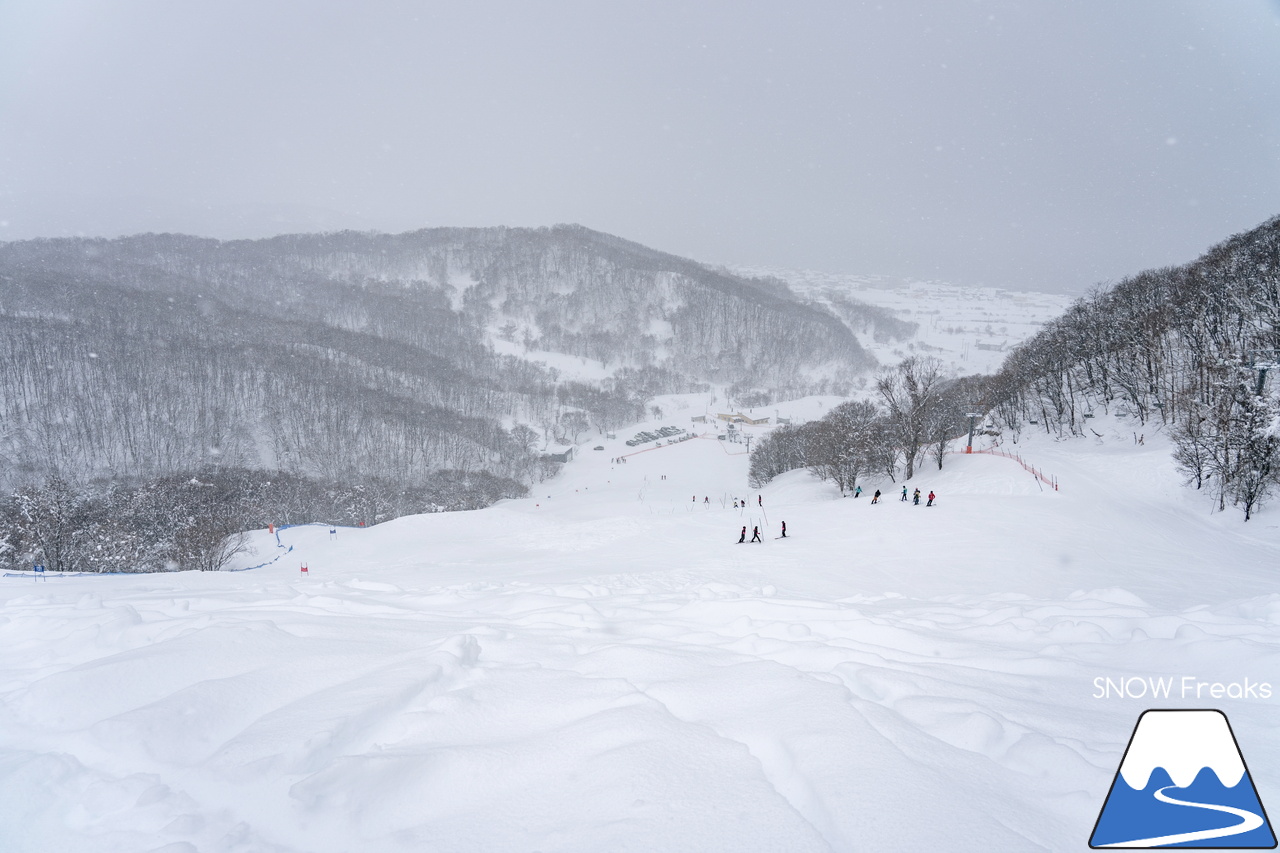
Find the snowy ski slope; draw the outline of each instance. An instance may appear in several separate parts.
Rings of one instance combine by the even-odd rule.
[[[1138,713],[1149,707],[1219,707],[1229,714],[1264,803],[1280,803],[1278,513],[1271,509],[1244,526],[1234,512],[1219,516],[1179,484],[1163,440],[1148,428],[1140,448],[1130,426],[1098,417],[1100,438],[1062,442],[1028,436],[1017,449],[1061,482],[1056,493],[1003,457],[957,455],[909,483],[940,495],[934,508],[898,502],[899,484],[871,482],[856,501],[794,471],[754,493],[747,489],[745,447],[709,437],[637,452],[623,444],[636,430],[687,421],[707,399],[664,400],[668,418],[586,443],[561,475],[523,499],[480,511],[411,517],[363,530],[297,527],[280,534],[294,550],[266,568],[236,573],[0,579],[0,848],[9,853],[60,851],[294,851],[1016,851],[1084,849]],[[1206,682],[1270,681],[1274,698],[1096,698],[1095,680],[1187,676]],[[281,551],[264,529],[241,565],[260,563]],[[782,415],[817,416],[829,400],[779,406]],[[762,526],[764,544],[735,545],[741,526]]]

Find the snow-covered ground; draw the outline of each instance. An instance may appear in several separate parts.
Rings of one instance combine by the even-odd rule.
[[[481,511],[410,517],[363,530],[293,527],[279,536],[292,550],[267,567],[238,573],[0,579],[0,845],[4,851],[127,851],[568,851],[1083,850],[1139,713],[1149,707],[1221,708],[1229,717],[1263,802],[1280,803],[1279,513],[1266,510],[1245,526],[1236,512],[1219,515],[1181,486],[1159,435],[1098,417],[1100,438],[1062,442],[1027,435],[1016,449],[1061,482],[1055,493],[1005,457],[956,455],[907,484],[940,495],[933,508],[897,501],[898,484],[871,482],[856,501],[798,471],[749,492],[745,447],[709,437],[637,452],[623,443],[635,430],[588,442],[560,476],[523,499]],[[1227,684],[1270,682],[1272,698],[1190,697],[1096,698],[1095,680],[1172,677]],[[283,553],[263,530],[243,566]],[[649,429],[716,405],[687,399]],[[764,544],[735,545],[741,526],[761,527]]]
[[[912,355],[928,355],[938,358],[945,366],[959,375],[995,373],[1012,348],[1039,330],[1046,322],[1063,314],[1074,298],[1060,294],[955,285],[944,282],[906,280],[888,276],[838,274],[818,271],[739,267],[734,271],[745,276],[770,276],[785,281],[792,290],[804,298],[827,305],[833,297],[846,297],[890,311],[897,319],[918,325],[915,335],[904,341],[878,341],[870,334],[858,333],[859,342],[883,365],[891,366]]]

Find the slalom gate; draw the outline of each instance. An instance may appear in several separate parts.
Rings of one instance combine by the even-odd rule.
[[[1020,454],[1013,454],[997,449],[991,448],[971,451],[976,454],[996,455],[1016,461],[1027,471],[1037,478],[1042,483],[1049,486],[1055,491],[1059,491],[1059,485],[1055,476],[1047,475],[1040,469],[1034,467],[1021,458]]]

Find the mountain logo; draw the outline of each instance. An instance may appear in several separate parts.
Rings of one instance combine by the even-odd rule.
[[[1089,848],[1149,849],[1171,847],[1192,848],[1274,849],[1277,841],[1226,716],[1218,710],[1146,710],[1139,718],[1090,838]]]

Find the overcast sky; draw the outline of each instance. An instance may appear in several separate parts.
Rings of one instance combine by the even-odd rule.
[[[167,230],[228,237],[346,228],[400,231],[430,226],[581,224],[705,262],[895,275],[1074,293],[1152,266],[1186,262],[1214,243],[1280,213],[1280,3],[1275,0],[1043,0],[894,0],[885,3],[713,2],[282,2],[226,0],[0,0],[0,239]]]

